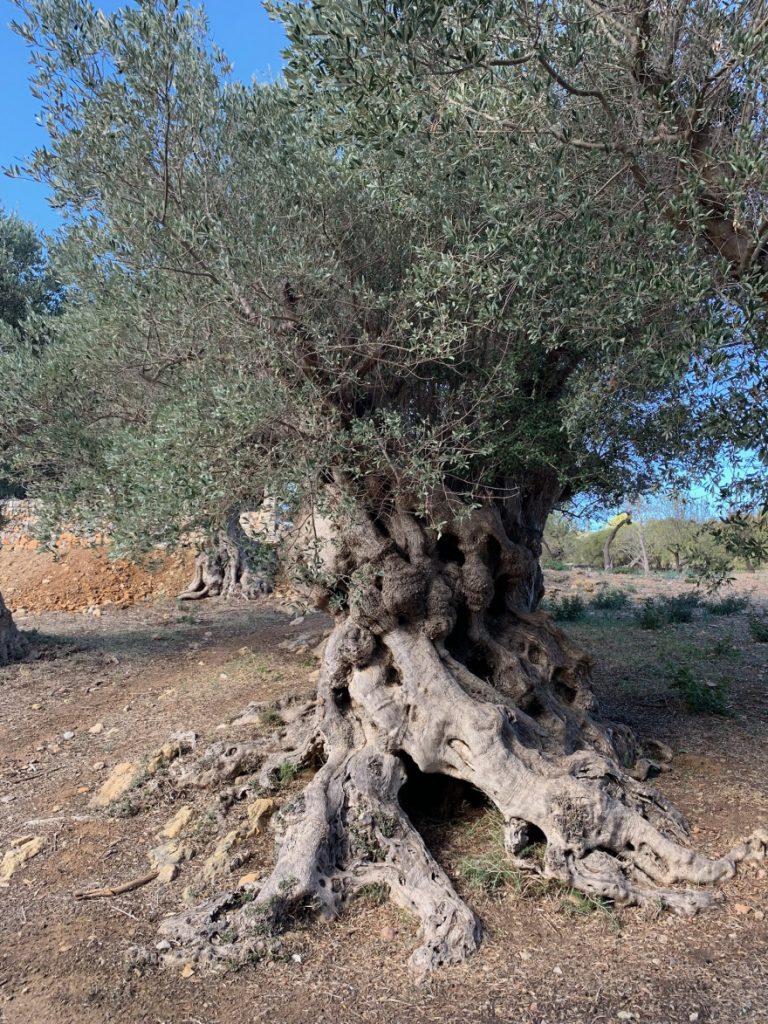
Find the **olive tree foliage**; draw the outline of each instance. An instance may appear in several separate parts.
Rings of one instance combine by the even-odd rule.
[[[62,272],[78,283],[80,299],[69,318],[69,341],[33,373],[32,389],[48,377],[37,434],[28,420],[15,448],[21,473],[31,479],[42,465],[57,465],[56,492],[129,529],[130,542],[175,530],[178,522],[221,515],[234,499],[254,500],[272,476],[288,476],[313,492],[318,470],[340,469],[348,483],[378,474],[385,490],[426,509],[429,495],[448,480],[469,497],[514,488],[527,472],[556,474],[564,487],[621,490],[660,460],[691,456],[694,438],[678,392],[693,352],[728,335],[710,265],[653,203],[643,203],[631,173],[615,174],[613,155],[572,150],[544,131],[500,131],[448,104],[442,114],[403,87],[379,101],[423,124],[386,147],[359,144],[335,111],[311,111],[279,87],[227,85],[225,59],[208,46],[202,14],[147,2],[109,18],[79,2],[21,4],[28,18],[19,26],[37,57],[35,88],[43,104],[51,143],[31,160],[30,171],[49,183],[70,227],[61,258]],[[469,95],[487,96],[483,107],[536,126],[548,105],[565,103],[550,82],[549,98],[539,79],[499,93],[481,75]],[[338,24],[365,33],[376,10],[363,6],[364,18]],[[313,62],[313,50],[298,48],[293,63]],[[304,7],[285,12],[303,19]]]
[[[231,507],[290,486],[315,514],[303,527],[318,556],[310,568],[319,599],[335,613],[312,704],[288,708],[276,751],[263,736],[211,747],[196,770],[181,764],[181,784],[218,785],[241,776],[268,790],[288,766],[318,769],[298,798],[280,809],[276,863],[249,902],[232,893],[164,921],[162,931],[204,958],[250,959],[284,912],[310,904],[331,917],[364,885],[379,884],[421,921],[422,943],[411,959],[419,972],[467,957],[478,945],[482,927],[416,831],[398,796],[407,778],[419,789],[425,774],[440,774],[480,789],[502,814],[507,852],[515,863],[604,898],[691,913],[713,902],[709,892],[675,888],[729,878],[738,862],[764,854],[768,836],[763,832],[716,859],[686,849],[684,821],[645,779],[660,746],[641,742],[624,726],[600,722],[589,681],[590,660],[539,610],[541,536],[549,511],[576,490],[626,494],[657,474],[706,468],[717,455],[717,438],[698,429],[705,408],[691,378],[694,361],[727,349],[738,309],[742,346],[753,346],[762,311],[760,242],[738,265],[696,183],[709,173],[708,158],[686,178],[664,138],[636,156],[611,141],[636,92],[652,137],[666,136],[645,71],[615,76],[614,38],[586,8],[545,4],[529,9],[541,27],[523,24],[514,6],[327,4],[280,8],[291,39],[287,87],[228,84],[226,60],[208,44],[203,14],[169,0],[146,0],[107,18],[86,0],[19,0],[51,142],[31,159],[30,172],[50,184],[69,224],[60,259],[78,289],[60,339],[32,362],[23,351],[3,361],[27,412],[2,407],[18,474],[47,488],[73,515],[106,517],[128,544],[222,518]],[[681,33],[674,48],[694,76],[709,75],[697,32]],[[738,176],[760,206],[759,163]],[[759,132],[761,92],[752,89],[755,118],[744,112],[745,134]],[[543,836],[541,861],[524,855]],[[659,168],[645,183],[636,162]]]
[[[15,214],[9,214],[0,207],[0,351],[16,344],[23,338],[29,343],[39,343],[46,339],[50,326],[47,318],[60,311],[63,298],[61,286],[52,272],[42,240],[34,227]]]
[[[557,0],[503,2],[340,0],[320,4],[272,0],[292,43],[287,77],[307,105],[321,107],[331,135],[387,145],[425,132],[433,139],[459,132],[515,152],[530,178],[546,183],[546,196],[522,185],[525,196],[546,200],[546,211],[520,203],[521,182],[514,176],[497,180],[501,218],[525,235],[530,252],[549,251],[562,270],[549,296],[567,295],[584,216],[609,250],[590,265],[596,279],[620,262],[628,295],[647,290],[631,263],[633,242],[616,234],[616,222],[633,219],[642,234],[665,237],[687,267],[690,281],[681,268],[674,284],[690,311],[702,293],[696,266],[708,277],[707,302],[720,306],[728,322],[722,333],[699,332],[689,350],[688,374],[680,384],[681,419],[671,418],[661,433],[682,436],[685,416],[693,416],[700,444],[708,442],[742,472],[726,480],[725,504],[766,505],[765,473],[766,359],[765,305],[768,294],[768,90],[768,6],[761,0],[732,5],[713,0],[627,0],[620,2]],[[582,368],[581,387],[570,396],[567,421],[571,431],[589,436],[601,456],[627,463],[642,432],[637,416],[638,389],[647,387],[648,347],[635,335],[636,321],[630,315],[622,331],[623,349]],[[652,344],[670,383],[680,370],[680,349],[659,345],[658,336]],[[568,323],[572,309],[566,299],[561,314]],[[592,307],[598,331],[602,311]],[[744,449],[756,456],[744,463]]]

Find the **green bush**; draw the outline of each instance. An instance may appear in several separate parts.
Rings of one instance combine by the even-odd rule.
[[[738,649],[735,644],[731,635],[728,635],[717,639],[713,645],[712,651],[715,656],[727,656],[735,654]]]
[[[752,614],[749,619],[749,631],[750,635],[754,641],[762,643],[768,643],[768,620],[764,615],[762,618]]]
[[[546,610],[550,611],[556,621],[575,621],[582,618],[585,615],[586,607],[582,598],[578,595],[565,595],[544,606]]]
[[[723,715],[728,713],[728,680],[722,679],[716,683],[698,679],[688,667],[680,667],[671,676],[671,688],[679,694],[691,711],[698,713]]]
[[[660,629],[664,623],[664,618],[660,608],[656,601],[652,598],[646,598],[637,615],[638,622],[641,628],[647,630],[653,630]]]
[[[733,595],[729,595],[721,599],[707,602],[704,605],[705,609],[711,614],[719,616],[729,616],[746,610],[749,606],[749,599]]]
[[[699,595],[693,592],[689,592],[672,597],[663,598],[660,603],[662,616],[670,623],[686,623],[692,620],[694,612],[701,602]]]
[[[542,568],[557,571],[567,571],[570,569],[570,565],[563,561],[555,559],[546,559],[542,561]]]
[[[625,607],[629,600],[629,596],[627,592],[621,589],[616,589],[608,588],[598,592],[590,602],[590,607],[600,610],[617,610]]]
[[[279,782],[286,785],[292,783],[298,776],[301,772],[301,767],[297,764],[285,760],[279,767],[278,774]]]

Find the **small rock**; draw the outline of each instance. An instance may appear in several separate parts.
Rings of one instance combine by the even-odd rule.
[[[100,771],[104,769],[106,765],[104,761],[98,761],[93,763],[92,768],[93,771]]]
[[[89,786],[81,786],[77,788],[77,793],[82,795],[87,793],[91,791]]]
[[[189,821],[193,812],[190,806],[184,805],[177,812],[165,825],[159,834],[162,838],[173,839],[177,838]]]
[[[32,710],[41,710],[42,706],[40,703],[33,703],[31,706]]]
[[[764,912],[761,910],[755,910],[753,915],[756,921],[763,921],[765,916]]]
[[[557,966],[553,968],[553,972],[557,975],[563,975],[563,972],[561,967]]]
[[[302,964],[302,958],[300,954],[295,953],[291,955],[291,957],[292,961],[298,964]]]
[[[12,841],[10,850],[6,852],[0,864],[0,886],[7,886],[11,878],[17,869],[27,861],[38,854],[45,847],[45,839],[41,837],[26,836]]]
[[[220,673],[218,678],[222,681],[226,681],[229,677],[228,674],[224,673]]]
[[[635,1019],[634,1013],[627,1011],[619,1011],[617,1014],[617,1018],[620,1020],[627,1021]]]
[[[130,790],[141,771],[141,765],[137,762],[121,762],[115,766],[97,794],[90,801],[91,807],[102,808],[123,796]]]
[[[161,866],[158,873],[158,880],[163,884],[169,884],[174,881],[178,875],[179,871],[178,865],[173,863],[168,863]]]
[[[396,934],[393,928],[389,926],[385,926],[380,930],[379,934],[382,939],[389,942],[395,939]]]
[[[193,857],[194,853],[193,848],[172,842],[168,842],[157,847],[151,850],[149,854],[149,858],[152,865],[160,870],[167,865],[176,865],[183,861],[188,861]]]
[[[58,754],[61,750],[61,746],[57,743],[53,742],[54,743],[49,744],[48,749],[50,753]]]
[[[72,731],[67,731],[62,734],[62,738],[67,741],[71,740],[75,737],[75,733]]]
[[[259,872],[251,872],[241,876],[238,880],[238,887],[244,887],[258,881],[261,876]]]
[[[691,1022],[695,1022],[699,1020],[699,1013],[697,1012],[693,1012],[689,1014],[689,1021]]]
[[[171,946],[170,942],[167,940],[162,940],[155,945],[155,949],[161,952],[170,950]]]
[[[219,840],[213,851],[204,862],[201,874],[204,879],[211,880],[230,869],[232,856],[231,852],[242,838],[242,834],[237,830],[232,830]]]
[[[751,908],[749,905],[741,903],[736,903],[733,908],[736,914],[743,915],[748,914]]]
[[[147,772],[152,775],[162,768],[166,768],[178,757],[194,749],[197,737],[194,732],[183,732],[172,736],[149,760],[147,764]]]
[[[277,801],[271,798],[259,798],[247,806],[247,812],[249,823],[249,828],[246,838],[249,838],[256,833],[262,831],[267,820],[277,809]]]
[[[187,978],[192,977],[195,973],[194,966],[190,963],[185,963],[182,969],[181,974],[182,978]]]
[[[104,729],[103,723],[98,722],[92,726],[88,729],[88,733],[95,736],[101,734]]]

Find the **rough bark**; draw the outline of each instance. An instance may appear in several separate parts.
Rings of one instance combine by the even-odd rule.
[[[16,627],[10,612],[3,602],[2,594],[0,594],[0,668],[20,658],[26,653],[27,645],[24,637]]]
[[[209,597],[236,598],[249,599],[272,592],[274,573],[274,556],[269,546],[247,537],[241,523],[242,508],[230,510],[224,529],[220,531],[199,552],[196,558],[194,576],[189,586],[177,596],[178,600],[198,600]]]
[[[715,895],[697,887],[731,877],[738,862],[765,855],[768,833],[759,833],[718,859],[706,857],[688,847],[684,820],[656,789],[643,782],[654,766],[627,728],[599,720],[589,680],[590,660],[536,607],[542,592],[539,561],[542,518],[522,495],[516,507],[477,509],[455,520],[440,537],[407,511],[375,522],[363,516],[343,530],[333,556],[341,608],[324,653],[315,704],[295,713],[278,752],[266,757],[258,741],[220,745],[207,752],[205,770],[186,779],[207,785],[232,780],[270,790],[284,762],[317,769],[302,793],[273,819],[279,843],[273,872],[246,894],[232,891],[163,923],[161,932],[188,955],[215,960],[253,955],[264,935],[299,908],[310,906],[331,919],[360,888],[373,882],[387,886],[392,899],[420,920],[422,942],[410,960],[417,973],[465,959],[481,942],[481,924],[429,851],[398,798],[410,773],[438,774],[473,785],[502,813],[509,859],[524,868],[621,904],[640,904],[690,914],[715,903]],[[525,855],[533,843],[544,852],[539,859]]]

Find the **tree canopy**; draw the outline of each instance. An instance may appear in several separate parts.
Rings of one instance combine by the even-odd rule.
[[[401,7],[373,2],[276,5],[291,40],[286,84],[245,86],[229,81],[226,59],[209,44],[203,12],[166,0],[149,0],[106,17],[85,0],[18,0],[51,143],[34,154],[28,170],[50,186],[67,223],[56,265],[77,287],[58,342],[42,355],[23,350],[4,355],[2,415],[19,478],[39,481],[72,512],[109,519],[128,543],[168,536],[184,522],[212,522],[237,500],[252,500],[287,481],[316,498],[329,478],[378,509],[401,502],[428,514],[433,494],[449,492],[470,503],[539,489],[549,504],[580,489],[616,497],[660,477],[713,470],[725,443],[766,456],[755,424],[765,398],[765,41],[752,6],[633,4],[619,11],[570,3],[480,5],[424,0]]]

